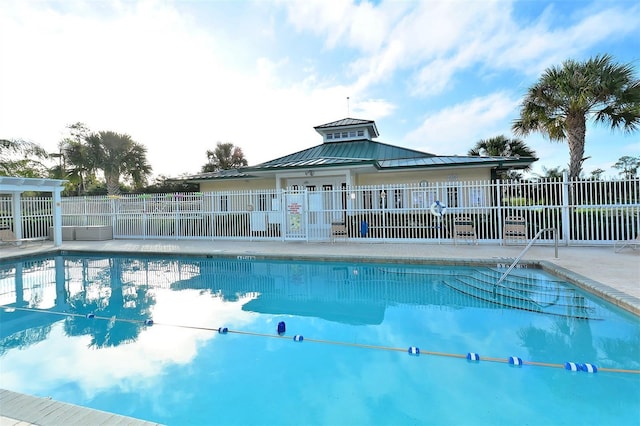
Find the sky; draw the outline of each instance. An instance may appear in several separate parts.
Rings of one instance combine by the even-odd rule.
[[[611,54],[616,62],[633,66],[640,75],[640,3],[635,0],[417,1],[258,0],[252,1],[177,0],[3,0],[0,4],[0,138],[33,141],[54,154],[73,123],[82,122],[91,130],[123,132],[145,147],[154,176],[175,177],[199,172],[218,142],[229,142],[241,148],[251,166],[320,144],[323,140],[313,127],[347,117],[374,120],[381,135],[375,140],[439,155],[466,155],[477,141],[501,135],[515,137],[510,128],[526,90],[538,80],[544,70],[568,59],[584,60],[599,54]],[[587,129],[584,175],[599,167],[610,177],[619,173],[611,167],[623,155],[640,156],[640,132],[629,134],[591,123]],[[569,157],[567,143],[551,143],[538,133],[522,138],[538,155],[533,174],[555,167],[568,168]]]

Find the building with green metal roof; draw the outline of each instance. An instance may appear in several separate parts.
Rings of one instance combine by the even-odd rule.
[[[350,186],[444,182],[487,180],[493,179],[498,171],[524,169],[538,159],[529,157],[441,156],[372,140],[380,136],[375,121],[350,118],[340,120],[313,127],[323,138],[321,144],[259,164],[232,170],[225,170],[182,177],[181,180],[199,184],[201,191],[301,188],[314,189],[336,189]]]

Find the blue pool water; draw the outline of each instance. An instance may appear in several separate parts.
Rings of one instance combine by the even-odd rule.
[[[0,357],[0,387],[171,425],[270,425],[451,424],[640,425],[640,320],[538,269],[517,269],[499,289],[492,285],[504,270],[499,268],[261,260],[249,257],[244,259],[77,256],[73,254],[0,263]],[[564,363],[597,365],[598,373],[565,370]],[[526,363],[516,367],[505,361],[513,355]],[[479,353],[479,363],[464,358],[470,352]],[[277,336],[278,322],[285,322],[286,334]],[[408,347],[419,347],[421,355],[409,355]],[[228,327],[229,333],[219,334],[219,327]]]

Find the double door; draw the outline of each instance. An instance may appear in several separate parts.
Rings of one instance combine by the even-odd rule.
[[[307,184],[303,187],[293,187],[284,192],[285,222],[285,238],[289,240],[329,240],[331,231],[331,224],[337,221],[343,221],[345,213],[342,190],[336,190],[334,184],[326,183],[324,184]]]

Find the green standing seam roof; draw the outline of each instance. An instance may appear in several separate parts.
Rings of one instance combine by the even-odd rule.
[[[246,171],[256,171],[303,167],[338,166],[361,164],[374,164],[381,169],[451,166],[460,165],[526,165],[536,160],[535,158],[460,156],[441,156],[368,140],[363,140],[326,143],[254,166],[242,168]]]
[[[170,179],[177,181],[182,181],[189,180],[187,181],[202,180],[218,180],[222,179],[245,178],[249,178],[256,177],[237,169],[230,169],[228,170],[221,170],[213,172],[201,173],[193,175],[182,176],[182,177],[175,179]]]
[[[470,156],[439,156],[432,154],[365,139],[348,141],[328,142],[291,154],[253,166],[230,170],[226,170],[183,177],[179,180],[209,180],[243,178],[257,178],[250,173],[278,170],[317,167],[337,167],[367,165],[372,165],[381,170],[395,170],[413,168],[428,168],[482,165],[504,167],[525,167],[538,159],[531,157],[492,157]],[[346,122],[353,119],[346,119],[323,126],[335,127],[337,123]],[[349,125],[362,123],[346,123]]]
[[[351,126],[374,125],[375,127],[375,122],[372,120],[366,120],[350,118],[346,118],[340,120],[313,127],[316,129],[322,129],[340,127]]]
[[[434,156],[436,157],[417,159],[408,159],[386,160],[379,162],[380,169],[384,169],[388,168],[393,169],[402,168],[423,167],[443,167],[459,165],[493,165],[511,167],[520,166],[525,167],[538,159],[531,157],[492,157],[470,156]]]
[[[435,155],[365,139],[361,140],[336,142],[328,142],[254,166],[242,169],[247,170],[257,170],[290,167],[307,167],[316,165],[333,164],[356,163],[365,161],[374,162],[397,159],[434,157]]]

